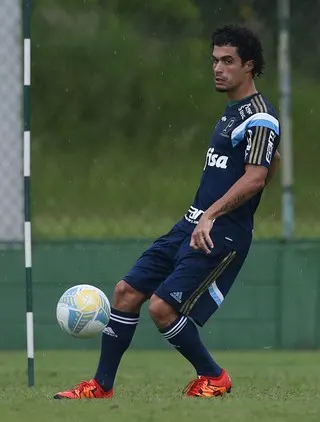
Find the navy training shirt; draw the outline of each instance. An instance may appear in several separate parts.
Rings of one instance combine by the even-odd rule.
[[[191,233],[194,229],[204,211],[225,194],[244,174],[246,164],[260,165],[269,168],[274,155],[280,141],[280,125],[275,110],[271,105],[259,92],[238,102],[230,103],[215,128],[206,156],[201,181],[192,205],[177,225],[182,229]],[[253,218],[260,201],[262,190],[241,206],[215,220],[212,231],[213,242],[218,241],[225,243],[233,244],[235,249],[247,251],[251,244],[253,228]]]

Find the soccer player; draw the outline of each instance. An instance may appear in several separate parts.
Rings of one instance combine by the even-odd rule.
[[[110,321],[102,336],[101,356],[95,376],[90,381],[82,383],[68,391],[60,392],[55,395],[56,399],[111,398],[116,374],[121,358],[130,345],[139,320],[139,315],[142,304],[149,299],[150,316],[163,336],[195,368],[196,378],[184,390],[185,395],[191,397],[208,397],[221,396],[231,391],[232,383],[226,370],[219,366],[200,339],[197,326],[202,327],[223,302],[246,259],[252,240],[254,214],[259,204],[263,190],[278,168],[280,156],[277,150],[280,138],[279,121],[273,108],[264,96],[256,90],[254,78],[262,74],[264,65],[263,51],[259,38],[247,28],[238,26],[226,26],[215,31],[212,37],[212,54],[214,79],[216,91],[227,94],[228,103],[215,128],[206,155],[200,184],[192,204],[181,220],[166,234],[157,239],[140,257],[134,266],[115,288]]]

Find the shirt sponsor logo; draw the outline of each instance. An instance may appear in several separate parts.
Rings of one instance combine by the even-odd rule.
[[[204,212],[204,211],[193,206],[190,206],[189,210],[188,211],[185,215],[185,219],[189,222],[194,224],[198,224],[198,222]]]
[[[227,169],[228,157],[224,155],[220,155],[216,153],[213,147],[212,147],[208,149],[205,162],[204,169],[205,170],[207,166],[212,167],[214,167],[222,169]]]
[[[273,152],[274,145],[274,141],[276,137],[276,136],[275,132],[271,131],[269,137],[267,147],[266,158],[266,160],[270,165],[271,161]]]

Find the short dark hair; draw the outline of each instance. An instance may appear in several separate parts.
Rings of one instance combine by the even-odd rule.
[[[263,48],[260,40],[257,34],[256,34],[247,27],[236,25],[225,25],[225,26],[214,31],[212,38],[212,48],[215,46],[231,46],[236,47],[243,64],[244,63],[251,60],[255,63],[252,72],[253,77],[262,75],[265,63],[263,55]]]

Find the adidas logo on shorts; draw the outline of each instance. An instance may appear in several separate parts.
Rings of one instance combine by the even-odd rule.
[[[170,293],[170,296],[174,298],[178,303],[181,303],[182,301],[182,292],[174,292]]]

